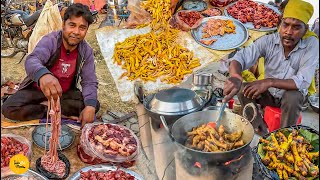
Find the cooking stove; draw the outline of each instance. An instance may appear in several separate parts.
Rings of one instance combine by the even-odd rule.
[[[159,179],[168,180],[224,180],[245,180],[252,179],[253,175],[253,162],[254,162],[251,151],[250,146],[244,151],[244,154],[240,154],[234,159],[230,161],[221,163],[214,163],[208,164],[207,160],[200,157],[193,157],[184,151],[177,147],[175,143],[171,141],[167,131],[161,126],[156,128],[152,126],[152,121],[150,117],[146,127],[145,125],[140,129],[141,135],[148,134],[149,142],[142,136],[141,139],[144,149],[151,163],[154,165],[156,173]],[[146,133],[148,131],[151,133]]]
[[[227,162],[218,163],[208,163],[207,160],[200,157],[192,157],[181,150],[176,152],[175,155],[176,179],[186,179],[190,180],[194,179],[198,179],[223,180],[221,179],[229,180],[233,179],[242,180],[252,179],[253,161],[251,150],[249,146],[248,146],[244,154],[239,154],[239,156],[232,160]]]
[[[192,157],[177,148],[176,144],[171,140],[167,132],[161,124],[156,124],[148,115],[142,104],[138,104],[137,107],[137,111],[140,130],[140,137],[143,149],[148,158],[152,168],[152,170],[157,177],[162,180],[234,180],[247,180],[256,179],[253,175],[254,160],[251,152],[250,145],[245,152],[234,159],[228,162],[208,164],[206,159],[202,159],[199,157]],[[179,87],[192,89],[192,84],[189,82]],[[212,98],[208,105],[216,105],[218,99]],[[218,97],[218,94],[214,93],[211,95]],[[172,124],[168,126],[171,128]]]

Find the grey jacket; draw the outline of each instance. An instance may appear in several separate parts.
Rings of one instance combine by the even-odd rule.
[[[55,63],[59,59],[60,55],[60,50],[62,43],[62,31],[56,31],[43,36],[31,54],[28,55],[25,62],[25,67],[27,76],[21,84],[19,89],[23,89],[35,82],[39,83],[39,78],[46,74],[52,74],[49,70]],[[80,81],[85,106],[91,106],[96,107],[97,103],[97,91],[98,85],[97,78],[95,72],[95,66],[94,62],[93,51],[87,42],[83,40],[79,43],[78,48],[78,53],[76,71],[76,75],[74,78],[72,87],[76,89]]]

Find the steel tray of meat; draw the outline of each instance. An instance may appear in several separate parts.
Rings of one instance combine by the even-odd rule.
[[[275,25],[271,28],[266,27],[262,26],[259,28],[255,28],[253,23],[251,22],[245,22],[247,23],[243,23],[246,28],[257,31],[273,31],[277,30],[277,26]],[[280,11],[275,7],[271,5],[264,3],[255,1],[253,2],[261,5],[262,4],[268,8],[274,11],[276,14],[281,15]],[[228,13],[228,9],[233,6],[240,1],[239,1],[232,3],[227,6],[224,8],[224,12],[225,16],[233,18],[242,21],[238,18],[234,17]],[[257,12],[252,13],[253,17],[258,17]],[[242,13],[248,15],[248,12],[244,13]],[[244,7],[243,9],[245,11],[246,11]],[[238,10],[237,12],[239,12]],[[252,8],[251,9],[252,11]]]
[[[123,126],[115,124],[107,123],[92,123],[85,126],[82,132],[84,136],[80,141],[82,141],[81,143],[87,150],[87,148],[92,152],[98,157],[104,161],[113,162],[121,162],[132,161],[136,159],[139,152],[140,145],[138,137],[129,129]]]
[[[200,26],[196,28],[191,30],[191,33],[194,39],[201,45],[208,48],[215,50],[229,50],[237,48],[243,45],[248,39],[248,31],[246,27],[239,21],[229,17],[221,16],[215,16],[213,17],[208,17],[203,19],[201,24]],[[210,20],[211,19],[232,20],[234,25],[236,26],[236,30],[235,28],[236,33],[226,34],[222,36],[218,35],[216,36],[212,36],[208,38],[202,38],[203,33],[202,31],[206,24],[208,20]],[[208,45],[201,43],[202,40],[213,40],[213,39],[217,40],[212,44]]]
[[[34,171],[29,169],[26,173],[22,174],[13,174],[0,178],[3,180],[48,180],[47,178],[41,175]]]
[[[70,177],[69,180],[79,180],[80,178],[80,173],[82,172],[86,172],[90,170],[93,171],[102,172],[106,172],[110,170],[113,171],[117,170],[117,167],[113,166],[111,166],[100,164],[101,165],[96,165],[85,167],[80,170]],[[135,172],[131,170],[123,168],[118,168],[121,170],[133,176],[134,176],[135,180],[143,180],[143,177],[138,174]]]

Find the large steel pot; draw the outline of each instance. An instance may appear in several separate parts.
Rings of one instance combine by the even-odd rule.
[[[143,103],[145,109],[152,120],[152,125],[154,129],[158,129],[161,122],[160,116],[164,116],[166,119],[168,125],[172,125],[176,120],[185,115],[203,109],[209,100],[209,97],[206,99],[200,96],[192,90],[188,89],[175,87],[165,90],[163,90],[157,93],[146,96],[143,94],[142,87],[136,86],[135,89],[135,93],[138,97],[141,103]]]
[[[242,130],[243,134],[241,138],[245,143],[245,145],[241,147],[229,151],[219,152],[204,152],[186,147],[185,143],[187,139],[187,132],[191,131],[193,127],[205,124],[209,122],[213,122],[217,120],[219,114],[219,110],[210,110],[206,111],[201,111],[192,113],[184,116],[178,119],[173,125],[170,130],[166,125],[166,121],[165,117],[161,117],[162,122],[164,126],[169,133],[169,135],[181,151],[183,150],[192,157],[198,157],[202,159],[206,159],[210,163],[223,163],[234,159],[245,153],[245,151],[250,144],[252,140],[254,135],[254,131],[253,127],[249,121],[238,115],[231,112],[225,111],[221,120],[221,124],[225,127],[226,132],[232,132]]]

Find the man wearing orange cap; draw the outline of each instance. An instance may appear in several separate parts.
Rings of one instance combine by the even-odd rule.
[[[289,0],[288,4],[286,5],[278,32],[261,37],[252,44],[236,53],[234,57],[230,60],[229,69],[230,76],[225,83],[224,88],[225,102],[238,93],[238,97],[243,107],[250,102],[255,102],[264,107],[267,106],[280,107],[282,111],[280,126],[284,127],[296,124],[302,109],[303,100],[307,93],[316,68],[319,57],[319,42],[314,33],[308,30],[308,23],[313,13],[313,7],[311,4],[301,0]],[[253,66],[260,57],[264,57],[265,79],[259,80],[252,82],[242,84],[242,80],[241,72]]]

